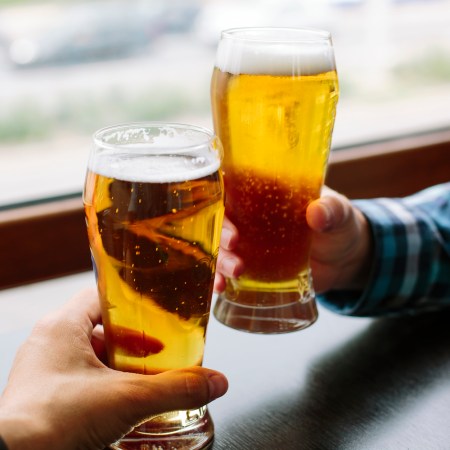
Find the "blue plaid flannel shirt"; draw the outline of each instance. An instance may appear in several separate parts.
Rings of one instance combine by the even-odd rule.
[[[331,291],[318,296],[318,301],[327,308],[344,315],[365,316],[394,315],[441,309],[450,306],[450,182],[431,187],[406,198],[384,198],[365,200],[355,200],[351,202],[364,213],[371,225],[375,251],[369,281],[363,292],[340,291]]]

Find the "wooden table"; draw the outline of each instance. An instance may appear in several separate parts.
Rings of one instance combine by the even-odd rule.
[[[440,450],[450,449],[450,311],[416,317],[369,319],[340,317],[321,308],[318,322],[307,330],[284,335],[253,335],[226,328],[212,317],[209,327],[204,365],[223,371],[229,377],[230,387],[226,396],[212,403],[209,408],[217,430],[213,450],[291,450],[313,449]],[[4,387],[14,353],[30,331],[33,323],[46,312],[59,306],[82,287],[94,285],[92,274],[87,273],[0,292],[0,390]]]

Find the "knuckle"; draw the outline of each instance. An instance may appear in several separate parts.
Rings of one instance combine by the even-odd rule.
[[[196,373],[192,372],[187,372],[185,379],[185,390],[187,398],[194,400],[208,400],[209,391],[207,382],[204,377]]]

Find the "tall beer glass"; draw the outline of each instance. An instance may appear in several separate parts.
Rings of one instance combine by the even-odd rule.
[[[234,328],[261,333],[280,333],[306,328],[318,318],[309,265],[311,234],[306,223],[305,212],[309,203],[319,197],[324,180],[338,97],[338,83],[331,37],[328,32],[308,29],[246,28],[224,31],[219,42],[211,87],[214,127],[224,147],[224,174],[226,194],[226,214],[237,227],[240,237],[237,252],[245,262],[245,273],[236,280],[227,280],[226,291],[219,297],[214,311],[218,320]]]
[[[100,130],[94,135],[94,144],[89,160],[84,192],[84,200],[89,239],[98,286],[109,366],[119,370],[152,375],[170,369],[202,364],[206,330],[208,322],[224,208],[222,175],[220,167],[222,152],[219,140],[207,129],[178,124],[140,123],[121,125]],[[115,449],[198,449],[208,445],[213,436],[213,425],[205,407],[196,410],[178,411],[152,417],[115,445]]]

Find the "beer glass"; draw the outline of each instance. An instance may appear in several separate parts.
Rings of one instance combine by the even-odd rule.
[[[202,364],[224,208],[222,172],[220,168],[222,153],[221,143],[210,130],[181,124],[137,123],[120,125],[100,130],[94,136],[94,143],[89,160],[83,197],[91,252],[98,285],[109,367],[119,370],[152,375],[166,370]],[[213,424],[205,406],[196,410],[170,412],[152,417],[115,445],[115,449],[140,449],[144,448],[172,449],[200,449],[212,442]]]
[[[338,83],[331,37],[327,31],[305,29],[261,28],[242,28],[223,31],[219,42],[211,85],[211,94],[214,128],[224,147],[224,160],[223,165],[226,195],[226,214],[237,227],[240,237],[236,253],[241,256],[245,264],[245,273],[236,280],[228,279],[225,292],[219,296],[214,311],[216,318],[225,324],[238,329],[260,333],[280,333],[302,329],[314,323],[318,316],[309,265],[311,234],[305,219],[306,208],[311,201],[319,197],[324,180],[338,97]]]

